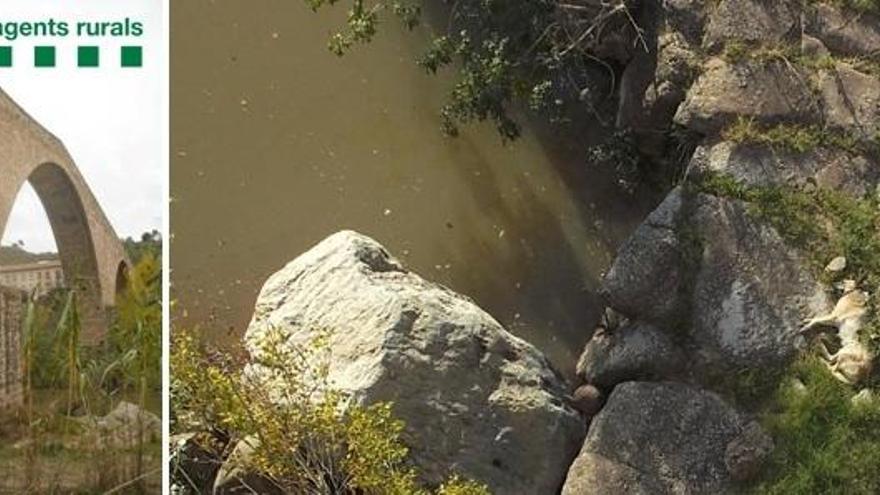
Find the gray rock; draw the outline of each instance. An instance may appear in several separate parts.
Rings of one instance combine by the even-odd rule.
[[[871,14],[842,11],[829,3],[821,2],[814,5],[807,17],[806,29],[808,33],[822,40],[827,47],[834,53],[847,56],[875,57],[880,55],[880,18]]]
[[[213,487],[213,495],[250,495],[254,494],[269,495],[284,495],[284,491],[269,479],[256,473],[248,467],[249,458],[259,445],[259,440],[254,437],[248,437],[238,442],[229,456],[219,469]]]
[[[579,377],[587,383],[593,384],[607,390],[624,381],[643,380],[653,380],[671,378],[682,369],[684,361],[683,353],[672,341],[667,334],[647,323],[635,322],[623,326],[617,330],[597,332],[586,345],[577,364],[576,370]]]
[[[684,275],[682,271],[683,255],[677,232],[677,222],[683,206],[682,188],[677,188],[670,193],[660,206],[652,212],[618,251],[617,256],[602,281],[600,292],[610,306],[628,316],[655,323],[662,324],[674,318],[680,306],[680,293]]]
[[[871,157],[836,149],[820,148],[803,153],[799,153],[757,144],[739,144],[725,141],[702,145],[697,148],[690,162],[690,171],[698,176],[710,172],[729,176],[744,184],[752,186],[802,186],[811,183],[830,190],[842,191],[856,197],[862,197],[880,184],[880,162]]]
[[[698,56],[682,34],[676,31],[660,34],[657,66],[653,81],[644,94],[644,100],[641,106],[644,110],[644,119],[643,131],[636,137],[641,152],[657,157],[662,156],[666,150],[667,134],[659,131],[669,129],[679,106],[685,99],[687,91],[699,72],[700,63]]]
[[[667,87],[671,89],[654,88],[658,95],[664,95],[668,93],[680,94],[683,96],[688,87],[693,81],[699,72],[700,66],[699,56],[680,33],[676,32],[662,33],[659,38],[659,45],[658,62],[655,85]]]
[[[105,428],[112,429],[118,429],[133,428],[140,426],[147,436],[147,442],[152,438],[161,438],[162,424],[158,416],[130,402],[120,401],[114,409],[99,421]]]
[[[281,331],[289,345],[304,344],[320,330],[332,330],[330,341],[329,379],[331,386],[349,394],[357,402],[393,401],[395,415],[406,423],[405,436],[413,461],[428,483],[436,484],[453,472],[484,482],[496,493],[522,494],[551,493],[558,489],[585,433],[584,418],[567,404],[566,385],[536,348],[507,332],[499,323],[467,298],[409,272],[376,241],[347,230],[331,236],[269,278],[261,292],[244,341],[256,364],[251,370],[259,373],[260,349],[269,329]]]
[[[575,460],[569,470],[561,495],[598,495],[613,494],[654,495],[664,493],[669,493],[667,486],[655,477],[642,472],[623,463],[611,460],[599,454],[588,452],[582,452]]]
[[[667,27],[665,31],[668,33],[673,32],[680,33],[686,40],[689,45],[699,47],[703,36],[707,15],[706,0],[664,0],[663,5]]]
[[[831,260],[826,266],[824,271],[834,273],[843,271],[847,265],[847,259],[843,256],[838,256]]]
[[[817,59],[831,55],[830,51],[827,48],[822,41],[807,34],[803,34],[801,40],[801,53],[803,56],[810,57]]]
[[[801,3],[796,0],[722,0],[713,8],[709,8],[709,19],[705,29],[703,46],[708,50],[717,50],[727,42],[734,41],[767,44],[781,44],[798,39],[801,33]]]
[[[774,230],[749,214],[748,206],[738,201],[702,194],[692,196],[675,189],[624,244],[603,282],[603,292],[609,305],[635,319],[647,321],[661,328],[678,329],[667,322],[690,322],[686,348],[693,363],[714,368],[723,367],[750,368],[783,365],[795,350],[797,332],[804,317],[828,310],[829,302],[821,286],[812,276],[808,265]]]
[[[141,437],[145,442],[158,441],[162,436],[162,423],[158,416],[129,402],[121,401],[111,412],[104,416],[98,417],[89,415],[77,418],[77,421],[87,427],[86,436],[92,437],[94,442],[111,448],[126,449],[137,445]]]
[[[214,482],[222,461],[216,454],[202,445],[197,434],[191,433],[174,435],[170,439],[170,472],[173,485],[172,492],[176,489],[181,493],[209,493],[213,488]]]
[[[725,451],[725,464],[732,479],[738,482],[746,482],[756,478],[773,450],[774,444],[772,439],[757,422],[752,421],[745,426],[739,435],[728,444]]]
[[[774,229],[756,220],[748,214],[746,205],[738,201],[701,194],[696,199],[691,224],[695,226],[703,243],[703,251],[695,281],[691,307],[693,312],[692,327],[693,338],[707,354],[717,360],[714,365],[722,364],[748,368],[780,366],[793,354],[802,318],[810,314],[817,314],[829,306],[822,287],[812,276],[804,260],[788,246]]]
[[[825,110],[826,125],[833,129],[853,134],[867,140],[873,139],[880,134],[880,78],[859,72],[842,64],[837,64],[835,70],[827,70],[819,72],[818,81]]]
[[[661,26],[662,12],[661,0],[645,0],[638,2],[637,8],[632,12],[632,20],[639,28],[639,38],[631,44],[632,50],[632,56],[627,62],[621,73],[618,84],[618,108],[615,125],[619,129],[630,129],[638,131],[645,128],[646,122],[646,113],[643,107],[644,97],[647,90],[655,80],[658,58],[658,34]]]
[[[745,61],[735,64],[731,64],[716,56],[705,63],[703,72],[691,88],[685,100],[676,113],[675,122],[704,135],[715,135],[740,117],[750,118],[759,124],[771,124],[796,121],[805,124],[818,123],[821,116],[821,107],[814,95],[806,74],[783,62]]]
[[[725,464],[726,450],[729,444],[742,434],[746,420],[714,394],[677,383],[626,382],[616,387],[601,412],[594,418],[580,454],[572,465],[562,491],[562,495],[580,495],[618,493],[670,494],[722,493],[732,488],[732,480]]]

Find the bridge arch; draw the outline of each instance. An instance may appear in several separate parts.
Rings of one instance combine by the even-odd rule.
[[[84,324],[82,339],[85,344],[94,345],[104,341],[107,325],[106,310],[115,304],[118,272],[121,265],[128,264],[122,244],[63,144],[32,118],[0,89],[0,236],[5,230],[8,219],[19,192],[27,181],[31,184],[46,211],[59,252],[63,271],[68,284],[81,292],[80,307]]]

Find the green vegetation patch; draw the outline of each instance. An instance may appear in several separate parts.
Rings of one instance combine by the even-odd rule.
[[[822,493],[871,494],[880,493],[880,480],[875,472],[880,463],[880,398],[855,405],[851,400],[855,393],[853,388],[838,382],[817,357],[805,357],[795,362],[790,369],[771,375],[762,371],[746,371],[722,380],[720,389],[739,404],[752,404],[774,439],[776,447],[771,462],[764,471],[762,479],[747,488],[749,492],[764,494],[805,494]],[[775,228],[789,245],[805,253],[818,277],[830,285],[848,277],[858,281],[860,286],[872,293],[868,322],[861,336],[870,343],[875,353],[879,351],[880,321],[877,292],[880,287],[880,200],[874,195],[859,199],[832,190],[771,186],[759,187],[743,185],[729,176],[709,174],[696,181],[698,191],[748,202],[750,213]],[[847,257],[847,267],[842,273],[830,274],[823,270],[829,259],[840,255]],[[867,385],[876,392],[879,380],[876,372]],[[795,386],[795,378],[803,385]]]
[[[162,294],[160,261],[146,254],[127,273],[127,283],[117,297],[115,313],[106,344],[101,346],[83,346],[81,336],[85,324],[80,313],[83,299],[78,290],[60,290],[27,303],[22,334],[23,357],[22,361],[24,406],[2,428],[6,435],[8,453],[0,446],[0,455],[9,461],[0,468],[0,489],[16,493],[106,493],[122,486],[141,494],[161,470],[161,445],[152,435],[126,434],[124,439],[106,442],[100,436],[110,434],[82,418],[104,416],[123,400],[130,398],[143,410],[148,410],[148,398],[155,405],[161,389],[161,372]],[[23,442],[23,449],[9,449],[18,442]]]
[[[722,131],[722,139],[736,143],[746,143],[761,144],[798,153],[803,153],[822,148],[830,148],[844,150],[852,153],[869,152],[876,149],[880,143],[864,142],[850,134],[821,128],[815,125],[791,124],[780,124],[769,126],[761,125],[746,117],[740,116],[735,122]]]
[[[805,359],[795,363],[788,374],[803,384],[803,389],[786,381],[775,395],[773,408],[763,415],[762,421],[774,438],[776,447],[770,464],[765,470],[765,476],[752,490],[760,494],[880,494],[880,478],[877,474],[877,468],[880,464],[880,398],[860,404],[852,404],[853,391],[835,380],[824,365],[816,359]]]
[[[751,61],[763,64],[776,63],[784,63],[791,69],[799,68],[817,71],[822,70],[834,70],[840,65],[848,66],[860,72],[880,78],[880,62],[869,57],[844,57],[830,54],[820,55],[804,54],[800,46],[792,44],[760,44],[748,43],[738,40],[734,40],[726,42],[720,54],[728,63],[735,64]]]

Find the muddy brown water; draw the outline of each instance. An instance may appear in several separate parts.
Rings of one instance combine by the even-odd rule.
[[[334,231],[351,228],[376,238],[416,273],[471,297],[513,332],[540,347],[563,372],[570,375],[579,350],[589,335],[599,310],[594,290],[617,245],[631,232],[648,208],[618,193],[612,179],[584,164],[584,150],[594,135],[583,131],[577,139],[563,138],[556,131],[527,127],[521,140],[505,146],[489,124],[470,127],[454,140],[440,134],[438,113],[451,79],[428,76],[412,62],[425,42],[426,31],[406,32],[388,20],[375,41],[339,59],[326,50],[327,37],[343,21],[345,8],[315,14],[298,1],[190,0],[172,4],[172,283],[176,304],[175,327],[200,327],[218,344],[235,347],[247,325],[260,287],[269,275]]]

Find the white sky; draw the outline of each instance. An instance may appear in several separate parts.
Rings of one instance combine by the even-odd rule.
[[[11,43],[1,38],[0,43],[14,46],[14,64],[12,69],[0,69],[0,86],[35,119],[64,142],[119,236],[139,237],[142,232],[161,228],[164,208],[163,185],[166,176],[167,158],[163,150],[164,135],[167,131],[163,101],[167,84],[165,80],[165,37],[163,33],[162,0],[94,0],[76,2],[53,0],[3,0],[0,22],[20,21],[64,20],[73,25],[78,21],[114,21],[129,18],[145,23],[145,35],[138,38],[78,38],[73,34],[64,38],[20,38]],[[33,190],[27,184],[19,195],[2,240],[4,245],[22,240],[29,251],[52,251],[56,249],[47,218]],[[144,46],[144,67],[123,69],[119,67],[119,47],[124,44]],[[76,48],[79,44],[100,45],[101,68],[76,68]],[[37,43],[57,46],[56,68],[33,69],[33,47]]]

